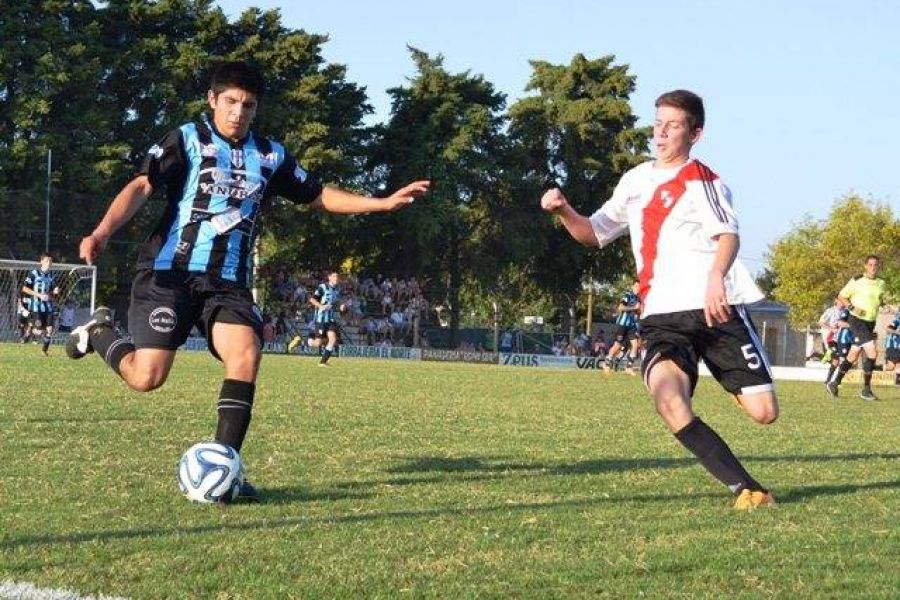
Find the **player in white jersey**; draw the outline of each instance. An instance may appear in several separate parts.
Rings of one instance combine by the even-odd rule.
[[[546,192],[541,199],[543,209],[557,216],[574,239],[586,245],[602,247],[629,232],[638,275],[642,305],[641,328],[646,347],[642,370],[646,387],[654,400],[657,412],[677,439],[698,458],[706,469],[736,494],[735,508],[746,510],[774,504],[773,496],[746,471],[721,437],[693,413],[691,402],[698,375],[698,362],[701,357],[713,375],[755,421],[765,425],[777,420],[778,407],[766,354],[743,305],[763,298],[745,267],[735,259],[739,245],[738,227],[728,189],[713,171],[689,155],[692,147],[700,140],[705,122],[702,98],[686,90],[674,90],[657,98],[654,137],[657,159],[643,163],[623,175],[610,200],[589,218],[578,213],[557,187]]]

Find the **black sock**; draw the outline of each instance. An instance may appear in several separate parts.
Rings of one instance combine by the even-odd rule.
[[[240,452],[251,419],[255,388],[255,383],[229,379],[225,379],[222,386],[218,402],[218,422],[215,440],[219,443],[229,446]]]
[[[91,346],[98,355],[121,377],[121,373],[119,369],[121,360],[127,355],[135,351],[134,345],[128,338],[119,338],[113,328],[106,325],[99,325],[91,328],[89,334]]]
[[[323,352],[321,356],[320,363],[322,364],[326,364],[332,354],[332,350],[326,347]]]
[[[830,382],[834,373],[836,366],[832,363],[829,367],[828,375],[827,376],[825,380],[826,383]]]
[[[765,491],[763,487],[750,476],[721,437],[700,419],[696,416],[692,422],[674,434],[677,439],[700,460],[701,464],[716,478],[727,486],[736,494],[745,488],[754,491]]]
[[[865,370],[863,374],[863,379],[864,389],[869,389],[871,385],[872,373],[871,371],[866,372]]]
[[[838,368],[838,371],[833,382],[839,386],[843,378],[846,374],[852,367],[852,363],[847,360],[841,362]]]
[[[50,345],[51,340],[50,336],[46,335],[42,337],[43,344],[42,349],[45,354],[48,350]]]

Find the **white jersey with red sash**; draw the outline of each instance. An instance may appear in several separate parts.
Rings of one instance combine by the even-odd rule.
[[[726,233],[738,234],[738,225],[732,205],[730,192],[718,176],[702,163],[692,159],[680,167],[665,169],[655,168],[650,160],[624,173],[611,198],[589,218],[601,247],[629,232],[640,285],[640,295],[643,305],[642,316],[704,308],[708,277],[718,246],[717,236]],[[730,305],[746,304],[762,299],[763,295],[742,263],[736,259],[725,278],[726,294]]]

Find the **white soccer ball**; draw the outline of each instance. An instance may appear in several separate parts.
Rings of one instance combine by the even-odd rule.
[[[242,461],[237,451],[229,446],[212,442],[202,442],[194,445],[183,454],[180,460],[177,473],[177,479],[181,492],[191,501],[205,503],[228,503],[236,497],[244,478]]]

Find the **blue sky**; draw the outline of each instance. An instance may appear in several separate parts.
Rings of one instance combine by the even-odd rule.
[[[752,271],[760,270],[767,247],[806,215],[824,220],[836,200],[850,192],[888,203],[900,217],[900,167],[895,165],[891,139],[900,136],[892,118],[900,113],[900,3],[881,1],[712,2],[699,0],[627,2],[555,0],[421,2],[344,0],[337,2],[250,0],[217,0],[232,20],[248,7],[280,8],[285,27],[330,35],[322,53],[328,61],[347,65],[349,80],[365,86],[379,122],[389,115],[388,88],[403,84],[415,73],[405,45],[412,45],[432,54],[444,54],[447,69],[481,74],[507,96],[508,104],[523,96],[530,73],[529,58],[565,64],[578,52],[593,58],[612,54],[638,78],[632,104],[643,126],[653,122],[655,96],[673,88],[688,88],[704,97],[707,114],[706,134],[693,153],[712,167],[732,189],[741,226],[741,257]]]

